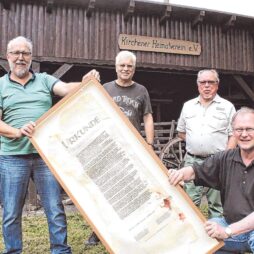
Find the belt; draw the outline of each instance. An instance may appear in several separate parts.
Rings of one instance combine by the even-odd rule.
[[[201,155],[195,155],[188,152],[187,153],[187,154],[193,157],[201,159],[204,159],[210,156],[212,155],[203,156]]]

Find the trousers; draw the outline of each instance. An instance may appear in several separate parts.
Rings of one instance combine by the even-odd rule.
[[[220,192],[217,190],[210,188],[199,186],[195,186],[194,182],[189,182],[184,185],[184,188],[187,193],[190,197],[194,203],[195,205],[199,207],[201,202],[202,196],[205,195],[207,199],[208,205],[208,217],[211,218],[218,217],[222,217],[223,213],[222,205],[221,203]],[[200,158],[199,158],[186,154],[184,160],[184,166],[192,166],[195,162],[200,164],[205,160]]]
[[[60,254],[61,253],[71,254],[71,249],[67,244],[67,229],[66,218],[61,198],[61,188],[56,180],[44,162],[38,154],[30,154],[28,155],[1,155],[0,158],[1,185],[3,209],[3,213],[2,228],[5,247],[4,254],[17,254],[22,253],[22,232],[21,228],[22,212],[30,178],[32,178],[34,182],[47,218],[50,240],[50,250],[52,254]]]

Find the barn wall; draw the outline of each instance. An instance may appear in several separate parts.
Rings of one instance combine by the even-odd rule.
[[[3,59],[8,40],[18,35],[23,35],[31,38],[34,44],[34,50],[33,55],[38,58],[42,57],[54,59],[72,62],[89,62],[90,60],[112,64],[115,56],[119,49],[117,44],[119,33],[193,41],[201,44],[202,51],[200,56],[181,55],[149,52],[137,52],[138,62],[145,67],[157,68],[194,70],[206,67],[229,71],[254,73],[254,68],[253,37],[247,29],[234,28],[224,33],[220,25],[203,23],[193,29],[190,21],[178,19],[169,19],[162,25],[159,24],[160,17],[155,15],[141,14],[134,14],[128,21],[124,21],[124,16],[123,12],[98,9],[93,12],[91,17],[87,17],[85,8],[79,7],[56,6],[52,9],[52,13],[46,12],[46,6],[37,4],[19,3],[13,2],[10,6],[10,10],[5,10],[0,2],[0,36],[1,40],[0,49],[0,54]]]

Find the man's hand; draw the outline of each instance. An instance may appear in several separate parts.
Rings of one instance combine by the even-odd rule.
[[[19,129],[21,134],[20,137],[23,135],[25,136],[32,137],[32,135],[34,131],[34,129],[36,125],[34,122],[30,121],[30,122],[24,125]]]
[[[211,221],[207,221],[205,224],[205,229],[207,233],[210,237],[220,239],[224,239],[228,238],[228,236],[225,231],[225,227],[222,226],[215,222]]]
[[[181,185],[183,184],[184,176],[181,170],[169,169],[168,173],[169,181],[171,185],[176,186],[177,184],[181,184]]]
[[[94,69],[92,70],[85,75],[83,76],[82,80],[83,82],[86,78],[91,77],[95,77],[93,78],[97,79],[98,82],[100,82],[100,76],[99,72]]]

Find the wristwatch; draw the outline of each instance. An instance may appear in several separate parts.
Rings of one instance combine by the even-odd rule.
[[[232,231],[230,227],[229,226],[225,228],[225,232],[229,238],[230,237],[232,236]]]

